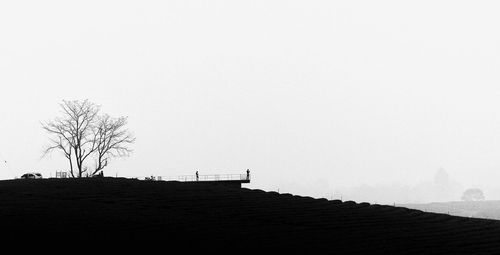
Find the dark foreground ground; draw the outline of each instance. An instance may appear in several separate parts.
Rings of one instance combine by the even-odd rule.
[[[500,254],[500,221],[466,218],[430,213],[398,207],[325,200],[264,191],[185,183],[144,181],[109,178],[95,179],[57,179],[0,181],[0,230],[6,240],[22,240],[28,244],[33,240],[49,244],[62,243],[84,244],[112,244],[122,248],[135,244],[142,244],[157,247],[174,247],[186,250],[210,248],[228,252],[235,248],[242,250],[276,248],[283,250],[300,249],[323,249],[330,254],[374,253],[397,254],[433,254],[438,253],[459,254]]]

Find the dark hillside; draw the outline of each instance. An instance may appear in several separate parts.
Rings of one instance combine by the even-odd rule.
[[[106,178],[89,179],[57,179],[0,181],[0,226],[3,233],[8,233],[12,239],[34,238],[50,241],[88,240],[92,242],[112,243],[124,245],[128,242],[200,247],[204,245],[249,247],[323,248],[341,253],[372,253],[377,252],[405,254],[415,253],[424,254],[444,252],[448,253],[491,254],[500,252],[500,221],[464,218],[397,207],[350,202],[330,201],[264,191],[185,183]]]

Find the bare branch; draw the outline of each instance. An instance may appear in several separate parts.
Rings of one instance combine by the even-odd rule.
[[[42,128],[49,134],[49,145],[44,149],[42,157],[54,151],[61,151],[68,160],[70,167],[71,176],[74,177],[92,176],[96,174],[108,165],[111,158],[129,156],[132,152],[130,145],[135,142],[135,137],[126,129],[127,121],[127,117],[113,118],[106,114],[100,115],[100,107],[87,100],[81,101],[70,101],[64,100],[60,104],[62,116],[56,118],[52,121],[41,123]],[[85,162],[90,158],[95,158],[95,167],[93,171],[90,171]]]
[[[97,151],[96,149],[97,156],[96,165],[93,174],[96,174],[109,164],[109,158],[118,157],[122,157],[129,156],[132,151],[128,146],[136,140],[129,131],[125,127],[127,123],[127,117],[112,118],[108,115],[104,115],[99,117],[97,132],[98,136],[97,141]]]
[[[87,100],[81,101],[64,101],[60,104],[62,116],[57,118],[42,125],[42,128],[49,134],[51,143],[44,152],[44,155],[54,150],[61,150],[70,163],[70,167],[71,175],[74,176],[73,169],[73,162],[76,163],[77,177],[81,177],[85,171],[84,164],[85,159],[96,150],[95,141],[94,137],[90,135],[94,127],[94,123],[99,112],[99,106],[92,103]]]

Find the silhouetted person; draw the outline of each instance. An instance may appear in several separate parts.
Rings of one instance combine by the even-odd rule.
[[[251,179],[250,178],[250,171],[248,168],[246,172],[247,174],[247,180]]]
[[[199,175],[197,170],[196,172],[196,181],[200,180],[199,179]]]

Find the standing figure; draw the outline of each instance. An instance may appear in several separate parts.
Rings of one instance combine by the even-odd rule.
[[[199,181],[199,175],[197,170],[196,173],[196,181]]]
[[[251,179],[250,178],[250,171],[248,168],[246,172],[247,174],[247,180]]]

